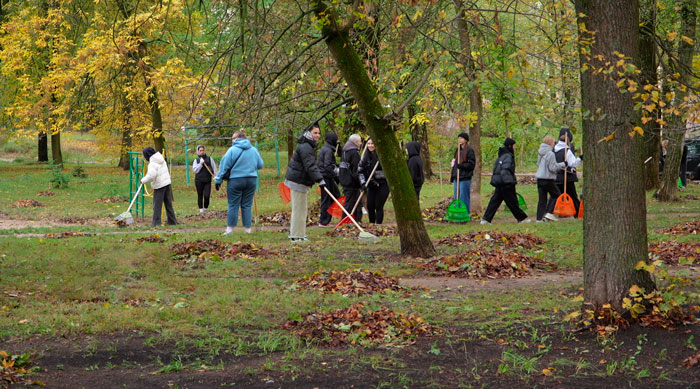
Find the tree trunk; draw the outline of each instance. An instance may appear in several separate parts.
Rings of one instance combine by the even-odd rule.
[[[46,132],[40,132],[38,135],[38,162],[48,162],[48,138]]]
[[[654,40],[656,17],[656,0],[642,0],[640,4],[640,35],[639,44],[640,66],[641,73],[640,80],[642,86],[647,85],[657,85],[657,65],[655,52],[656,46]],[[658,124],[654,119],[644,124],[640,124],[644,131],[644,160],[649,162],[645,162],[645,189],[648,190],[659,188],[660,137],[660,129]]]
[[[63,167],[62,153],[61,148],[60,136],[61,132],[57,131],[51,135],[51,142],[52,156],[53,164],[58,166]]]
[[[163,149],[165,148],[165,139],[164,135],[161,111],[159,105],[159,99],[155,85],[151,85],[150,81],[146,81],[146,86],[148,90],[148,103],[151,109],[152,129],[152,134],[154,141],[154,148],[159,152],[163,153]]]
[[[122,114],[124,115],[124,119],[125,123],[123,124],[121,142],[120,153],[120,157],[118,167],[120,167],[124,170],[128,170],[130,167],[130,157],[128,153],[131,150],[133,142],[132,143],[131,120],[131,110],[129,104],[128,98],[124,97],[123,101]]]
[[[459,57],[459,61],[464,70],[466,79],[473,85],[470,94],[470,106],[469,111],[476,116],[476,120],[470,122],[469,134],[470,138],[469,145],[474,149],[476,161],[472,179],[470,202],[470,211],[477,214],[481,213],[481,182],[482,160],[482,151],[480,142],[481,134],[481,121],[483,113],[483,104],[482,97],[479,86],[476,83],[476,65],[475,60],[472,56],[472,49],[471,38],[469,32],[469,26],[465,12],[463,0],[453,0],[457,11],[457,28],[462,52]]]
[[[430,154],[427,126],[425,124],[411,123],[410,126],[411,137],[412,141],[419,142],[421,145],[420,155],[423,160],[425,178],[427,179],[433,176],[432,165]],[[410,118],[414,117],[417,112],[417,108],[415,104],[410,104],[407,108],[408,114]]]
[[[295,141],[293,129],[290,128],[287,132],[287,145],[288,163],[292,158],[293,154],[295,150],[295,145],[294,143]]]
[[[427,233],[403,152],[388,120],[385,119],[385,113],[376,91],[358,54],[349,40],[347,32],[334,30],[331,26],[336,22],[331,20],[331,24],[324,25],[323,30],[327,46],[358,105],[359,111],[373,140],[390,188],[396,216],[402,254],[420,257],[432,257],[435,253],[435,249]],[[314,1],[316,15],[325,18],[332,15],[323,1]]]
[[[621,94],[615,80],[600,72],[594,75],[595,70],[605,67],[605,62],[617,58],[614,53],[619,52],[637,61],[638,57],[638,0],[620,0],[616,2],[605,0],[576,0],[575,4],[579,25],[583,24],[594,36],[579,34],[580,62],[590,68],[581,70],[581,93],[583,110],[596,114],[583,119],[583,148],[586,155],[584,166],[587,176],[593,178],[584,185],[584,197],[586,202],[584,225],[584,298],[587,305],[599,310],[605,304],[611,304],[612,308],[619,310],[632,285],[637,285],[648,290],[654,288],[654,283],[647,272],[635,270],[635,263],[648,260],[646,218],[646,208],[641,137],[627,135],[632,131],[638,117],[631,94]],[[598,142],[614,133],[613,140]]]
[[[675,97],[674,101],[681,114],[677,115],[667,115],[667,121],[668,125],[664,128],[665,136],[668,140],[667,154],[664,165],[660,188],[656,195],[658,201],[672,201],[678,199],[677,188],[680,172],[680,167],[686,123],[686,113],[689,109],[683,106],[688,95],[688,88],[683,87],[690,84],[692,67],[693,53],[696,38],[696,0],[683,0],[680,11],[681,21],[680,35],[693,38],[690,42],[681,39],[679,43],[678,56],[678,63],[673,68],[680,76],[678,81],[681,85],[675,89]]]

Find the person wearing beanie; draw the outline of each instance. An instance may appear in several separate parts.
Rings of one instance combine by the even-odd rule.
[[[147,173],[141,180],[142,184],[151,183],[153,191],[153,211],[152,226],[161,226],[161,214],[163,205],[165,205],[168,225],[176,225],[177,222],[172,203],[173,199],[171,184],[171,180],[167,164],[165,160],[161,154],[151,147],[146,147],[142,152],[145,160],[149,162],[148,166]]]
[[[462,132],[458,136],[459,147],[455,151],[451,164],[452,168],[450,182],[452,182],[454,187],[454,194],[453,198],[461,200],[465,204],[468,214],[470,211],[470,193],[471,183],[476,161],[474,150],[468,145],[469,137],[467,133]],[[456,186],[459,182],[459,188]]]
[[[325,143],[319,152],[317,165],[322,175],[328,189],[334,197],[339,198],[341,193],[336,183],[338,180],[338,166],[336,158],[336,150],[338,146],[338,136],[334,133],[330,132],[325,135]],[[319,227],[328,227],[333,217],[328,212],[329,207],[333,204],[333,200],[326,191],[321,191],[321,210],[319,222]]]
[[[297,140],[298,144],[289,162],[284,183],[290,189],[292,208],[289,237],[291,242],[304,242],[308,241],[306,234],[306,224],[308,212],[307,197],[307,193],[314,183],[318,183],[323,194],[326,183],[318,167],[316,157],[316,152],[317,142],[320,138],[320,128],[318,123],[314,123],[311,128],[305,131]]]
[[[527,214],[519,207],[516,189],[517,180],[515,174],[514,145],[517,143],[512,138],[506,138],[504,142],[504,146],[499,149],[499,156],[495,163],[492,175],[491,184],[495,189],[480,223],[482,224],[490,224],[501,203],[505,201],[506,205],[510,210],[519,223],[528,223],[532,221],[527,218]]]
[[[212,178],[217,175],[217,167],[214,159],[207,155],[204,145],[198,145],[196,149],[198,156],[193,162],[192,169],[195,174],[195,186],[197,191],[199,212],[202,214],[208,209],[210,201],[211,187]]]

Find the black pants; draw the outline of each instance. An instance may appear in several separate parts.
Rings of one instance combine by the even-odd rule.
[[[537,215],[536,213],[537,220],[542,220],[546,212],[547,213],[552,213],[556,204],[556,202],[561,193],[556,184],[555,179],[537,179],[538,198]]]
[[[166,212],[168,225],[176,225],[177,222],[172,203],[173,197],[171,185],[167,185],[167,186],[154,190],[153,199],[153,213],[152,226],[157,226],[161,225],[161,211],[164,203]]]
[[[518,221],[521,221],[527,218],[527,214],[520,209],[516,192],[515,185],[504,185],[506,186],[495,187],[495,190],[489,202],[483,217],[484,220],[491,222],[502,202],[505,202],[507,206]]]
[[[578,196],[576,191],[575,182],[567,182],[566,188],[566,192],[572,199],[576,212],[575,218],[579,216],[578,215],[580,204],[580,200]],[[564,184],[557,182],[557,186],[561,193],[565,193],[564,190]]]
[[[361,188],[347,187],[343,187],[343,191],[345,196],[345,208],[350,214],[353,208],[359,197],[361,192]],[[354,219],[359,223],[362,218],[362,207],[359,203],[353,215]]]
[[[199,209],[208,209],[210,201],[211,187],[211,180],[206,182],[200,181],[195,181],[195,185],[197,190],[198,200],[198,205]]]
[[[686,187],[687,185],[687,162],[685,162],[681,161],[680,170],[680,178],[682,187]]]
[[[414,186],[415,194],[416,192],[417,199],[420,205],[420,192],[422,188],[422,186]]]
[[[370,182],[367,193],[367,208],[369,220],[370,223],[382,224],[384,215],[384,206],[388,198],[389,192],[389,186],[385,180],[379,180],[375,182],[379,185],[374,185]]]
[[[325,190],[321,190],[321,205],[320,224],[325,225],[329,224],[332,220],[332,216],[328,212],[329,207],[334,203],[333,199],[328,195]],[[326,182],[326,187],[336,198],[340,197],[340,192],[334,178],[330,177],[324,177],[324,181]]]

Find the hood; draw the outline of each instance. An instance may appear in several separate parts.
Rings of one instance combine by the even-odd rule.
[[[559,141],[555,144],[554,148],[554,152],[558,152],[558,151],[567,147],[566,143],[563,141]]]
[[[539,156],[544,156],[548,153],[552,151],[553,149],[552,147],[545,143],[542,143],[539,148],[538,152]]]
[[[165,162],[165,161],[161,153],[157,152],[151,156],[149,160],[149,163],[164,164]]]
[[[511,153],[511,150],[507,148],[504,146],[505,147],[500,147],[498,151],[498,155],[499,157],[507,153]]]
[[[348,151],[354,149],[359,150],[359,147],[354,143],[348,140],[344,146],[343,149],[343,151]]]
[[[237,139],[233,142],[233,146],[238,147],[244,150],[250,149],[253,146],[247,138],[240,138],[242,139]]]
[[[420,143],[416,142],[410,142],[406,144],[406,148],[409,157],[416,156],[420,155],[420,150],[421,146]]]
[[[326,143],[334,147],[336,146],[338,142],[338,138],[337,134],[333,133],[328,133],[325,135],[325,139]]]
[[[317,142],[312,139],[309,139],[304,136],[304,133],[302,133],[297,139],[297,143],[300,145],[304,143],[308,143],[315,149],[317,145]]]

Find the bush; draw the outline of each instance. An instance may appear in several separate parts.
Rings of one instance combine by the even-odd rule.
[[[58,189],[63,188],[67,188],[69,184],[69,177],[63,174],[61,166],[56,164],[52,163],[51,174],[51,179],[50,181],[53,187]]]
[[[88,175],[81,166],[76,166],[73,171],[72,174],[73,177],[80,178],[86,178],[89,176]]]

